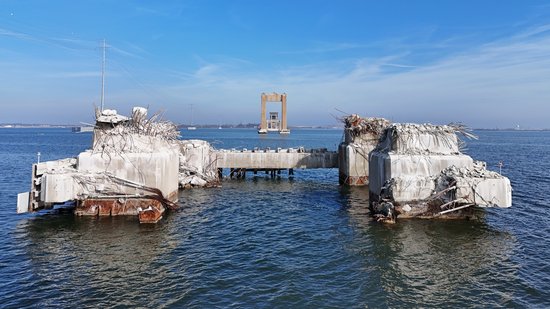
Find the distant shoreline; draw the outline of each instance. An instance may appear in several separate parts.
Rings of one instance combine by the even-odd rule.
[[[41,124],[17,124],[9,123],[1,124],[0,122],[0,129],[8,129],[15,128],[19,129],[24,128],[42,128],[46,129],[51,128],[62,128],[71,129],[77,127],[82,127],[86,125],[63,125]],[[192,125],[200,129],[217,129],[221,127],[223,129],[257,129],[258,125],[252,124],[243,124],[233,125],[227,124],[221,125],[213,125],[209,124],[205,125],[196,125],[198,124]],[[508,128],[475,128],[471,130],[478,131],[550,131],[550,128],[545,128],[541,129],[537,128],[524,129]],[[289,126],[289,129],[343,129],[343,127],[339,127],[334,125],[313,125],[311,126]],[[186,129],[189,125],[181,124],[183,125],[178,125],[178,129]]]

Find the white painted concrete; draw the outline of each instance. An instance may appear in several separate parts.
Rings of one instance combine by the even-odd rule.
[[[260,169],[269,169],[312,168],[334,168],[338,167],[338,156],[337,152],[291,152],[287,149],[282,149],[277,152],[275,150],[267,152],[261,151],[254,152],[252,151],[215,151],[215,163],[217,168],[237,168]]]
[[[435,189],[435,185],[433,177],[400,176],[401,177],[395,177],[391,179],[390,192],[391,198],[396,202],[401,203],[425,199],[429,197],[433,194],[433,190]]]
[[[83,152],[78,155],[78,159],[77,170],[82,173],[93,173],[106,172],[119,178],[141,184],[150,187],[160,189],[165,197],[177,192],[178,188],[179,154],[176,150],[163,148],[160,152],[142,153],[123,153],[109,157],[101,153],[94,153],[90,151]],[[136,190],[130,187],[121,187],[121,193],[135,194]]]
[[[421,179],[427,177],[433,177],[445,169],[451,166],[462,167],[469,167],[473,165],[473,159],[465,154],[455,155],[401,155],[392,153],[376,152],[372,152],[370,157],[369,176],[369,190],[375,194],[379,194],[385,182],[393,178],[402,177],[417,177]]]
[[[475,193],[475,203],[479,206],[485,206],[512,207],[512,193],[510,181],[508,178],[499,178],[497,179],[484,179],[476,185],[473,189]]]
[[[79,187],[76,185],[73,177],[74,173],[53,174],[47,173],[42,176],[42,188],[40,192],[40,200],[45,203],[62,203],[66,201],[75,200],[81,191]]]
[[[17,197],[17,212],[18,214],[23,213],[25,213],[29,211],[29,198],[30,193],[28,192],[22,192],[24,193],[19,193]]]

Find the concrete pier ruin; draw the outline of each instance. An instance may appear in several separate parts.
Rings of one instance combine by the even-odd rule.
[[[369,174],[369,153],[377,147],[380,137],[385,129],[389,124],[388,120],[381,118],[362,118],[357,115],[351,115],[342,119],[345,125],[344,132],[344,140],[339,146],[339,182],[341,185],[358,186],[366,186],[369,182],[368,178]]]
[[[510,207],[512,203],[511,187],[509,179],[495,172],[487,171],[485,162],[475,161],[469,156],[461,152],[462,143],[457,134],[473,138],[463,125],[393,124],[377,118],[361,118],[355,114],[345,118],[346,128],[346,136],[350,136],[340,146],[340,175],[341,183],[352,185],[368,185],[371,212],[380,220],[394,222],[397,217],[404,218],[416,217],[421,218],[461,218],[474,216],[474,207]]]
[[[393,124],[382,118],[363,118],[357,115],[345,117],[344,139],[337,151],[297,148],[217,150],[204,140],[180,140],[179,132],[173,123],[161,120],[159,114],[148,117],[146,108],[135,107],[130,117],[121,116],[114,110],[97,111],[92,147],[73,158],[37,163],[32,166],[31,190],[18,195],[17,213],[32,212],[69,202],[75,205],[75,214],[83,216],[109,216],[126,215],[137,216],[142,223],[154,223],[161,219],[166,209],[175,209],[179,189],[220,186],[224,169],[230,169],[229,178],[245,178],[247,172],[265,171],[273,177],[285,169],[292,176],[294,169],[339,168],[339,184],[351,186],[364,186],[369,192],[370,199],[367,206],[378,221],[393,222],[398,218],[463,218],[472,216],[475,207],[511,207],[511,185],[507,178],[486,169],[486,165],[461,152],[461,141],[456,134],[472,137],[462,125],[437,126],[428,124]]]
[[[151,119],[147,119],[147,110],[143,108],[134,108],[130,118],[119,115],[113,110],[105,110],[97,115],[93,138],[92,148],[79,154],[77,158],[38,163],[33,165],[32,186],[30,193],[19,194],[17,212],[29,212],[51,208],[55,205],[71,201],[76,203],[75,214],[80,215],[106,216],[117,215],[138,215],[141,222],[155,222],[159,220],[167,207],[172,207],[177,199],[178,187],[178,159],[179,153],[177,140],[179,133],[174,125],[169,122],[155,121],[155,116]]]

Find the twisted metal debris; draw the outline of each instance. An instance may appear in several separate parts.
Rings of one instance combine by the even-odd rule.
[[[361,117],[355,113],[350,115],[342,118],[341,120],[345,125],[345,129],[348,130],[353,137],[356,137],[363,134],[371,134],[377,137],[381,136],[385,129],[390,123],[389,121],[383,118],[367,117]]]

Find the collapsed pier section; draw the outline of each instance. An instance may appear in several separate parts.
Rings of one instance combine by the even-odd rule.
[[[512,202],[510,180],[495,172],[487,171],[485,162],[475,161],[460,150],[461,141],[456,134],[471,136],[461,125],[447,125],[439,126],[428,124],[391,124],[385,131],[378,146],[371,154],[369,172],[371,179],[369,190],[372,208],[388,217],[467,217],[473,215],[474,207],[510,207]]]
[[[158,121],[155,116],[147,120],[147,109],[134,108],[131,118],[119,115],[113,110],[105,110],[97,113],[92,148],[79,154],[76,158],[38,163],[33,166],[31,193],[21,193],[18,198],[18,213],[49,209],[56,205],[71,201],[76,201],[75,214],[80,215],[106,216],[123,215],[138,215],[140,222],[155,222],[159,220],[167,207],[172,207],[177,199],[179,170],[179,145],[177,141],[179,133],[174,125],[168,122]]]
[[[98,216],[137,215],[141,222],[147,223],[159,221],[167,208],[175,208],[179,188],[204,187],[214,187],[220,185],[222,170],[227,167],[232,170],[231,176],[244,177],[247,171],[268,171],[279,176],[281,169],[288,169],[292,175],[294,169],[315,168],[332,168],[337,166],[337,153],[323,149],[305,150],[304,148],[249,150],[216,150],[208,142],[201,140],[180,140],[176,126],[170,122],[160,120],[157,114],[148,119],[146,108],[135,107],[131,117],[125,117],[112,110],[97,112],[91,149],[82,152],[75,158],[44,162],[33,165],[31,192],[19,193],[17,212],[22,213],[54,208],[54,206],[68,202],[75,203],[75,214],[83,216]]]
[[[288,170],[290,176],[295,169],[326,168],[338,167],[340,185],[368,186],[370,212],[381,221],[394,222],[396,218],[448,218],[461,218],[471,216],[474,207],[510,207],[512,202],[510,181],[498,173],[487,170],[484,162],[475,161],[469,156],[461,152],[461,142],[457,134],[471,135],[460,125],[435,126],[430,124],[392,124],[381,118],[362,118],[355,114],[345,118],[346,125],[344,139],[337,152],[320,149],[306,150],[302,148],[235,150],[216,150],[208,142],[201,140],[179,140],[179,132],[173,123],[158,120],[158,113],[147,120],[147,109],[135,107],[131,117],[121,116],[111,109],[97,113],[92,148],[81,153],[75,158],[44,162],[33,165],[31,192],[18,194],[17,213],[47,209],[66,202],[76,202],[76,215],[98,216],[137,215],[142,223],[159,221],[166,209],[175,207],[179,188],[219,186],[225,168],[230,169],[230,177],[244,178],[247,171],[264,171],[274,177],[284,170]]]
[[[369,194],[369,205],[373,214],[381,221],[394,222],[397,217],[404,218],[416,217],[421,218],[463,218],[473,216],[475,207],[510,207],[512,203],[511,187],[509,179],[495,172],[487,170],[485,162],[477,161],[460,151],[464,143],[458,136],[459,134],[471,138],[476,138],[463,126],[458,124],[444,125],[391,123],[379,118],[362,118],[357,115],[350,115],[344,119],[345,125],[345,141],[339,146],[340,154],[340,184],[356,186],[368,186]]]

